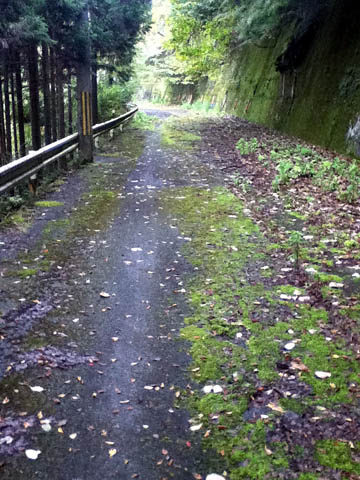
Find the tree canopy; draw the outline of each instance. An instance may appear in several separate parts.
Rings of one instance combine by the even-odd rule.
[[[330,0],[320,0],[316,2],[309,0],[221,0],[171,0],[173,6],[171,20],[172,37],[168,45],[169,49],[173,49],[179,59],[184,63],[187,76],[195,80],[206,75],[210,75],[231,56],[231,52],[243,44],[249,42],[260,42],[265,43],[277,35],[280,27],[291,22],[295,25],[295,36],[300,35],[310,27],[319,16],[322,10],[328,6]]]

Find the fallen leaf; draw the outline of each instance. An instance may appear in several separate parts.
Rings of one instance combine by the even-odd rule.
[[[32,460],[37,460],[38,456],[42,453],[41,452],[40,450],[26,449],[25,452],[26,457]]]
[[[44,391],[44,388],[40,386],[33,386],[35,387],[29,386],[31,390],[31,391],[35,392],[40,393]]]
[[[291,362],[291,367],[297,370],[304,371],[304,372],[308,372],[309,371],[308,367],[304,364],[302,363],[300,359],[296,359]]]
[[[271,402],[266,406],[268,407],[274,411],[276,411],[280,413],[284,413],[284,409],[280,406],[272,402]]]
[[[197,424],[199,425],[194,425],[190,427],[190,430],[194,432],[200,430],[202,428],[203,424]]]
[[[110,449],[109,452],[109,457],[111,458],[115,455],[117,454],[117,450],[115,449]]]
[[[109,298],[110,296],[111,295],[105,292],[100,292],[100,293],[99,295],[104,298]]]
[[[324,379],[329,378],[331,377],[331,373],[329,372],[319,371],[315,371],[315,376],[320,379]]]
[[[266,445],[265,448],[264,447],[266,455],[270,456],[271,455],[273,454],[272,450],[270,450]]]

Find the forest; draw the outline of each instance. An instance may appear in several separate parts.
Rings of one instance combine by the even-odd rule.
[[[90,41],[91,55],[92,96],[93,124],[111,114],[113,109],[121,109],[131,95],[117,86],[125,83],[131,75],[131,64],[135,51],[135,46],[139,39],[149,29],[151,1],[147,0],[89,0],[2,0],[0,24],[0,165],[57,140],[77,130],[76,95],[77,73],[83,62],[88,41]],[[100,91],[106,90],[99,104],[98,85],[100,80],[99,69],[102,73]],[[88,25],[81,22],[84,9],[88,18]],[[111,97],[120,95],[124,96],[111,103]]]

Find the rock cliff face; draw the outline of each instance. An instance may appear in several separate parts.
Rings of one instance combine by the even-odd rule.
[[[360,2],[353,0],[335,0],[321,21],[309,26],[307,30],[294,36],[294,25],[279,33],[277,38],[265,44],[257,45],[246,45],[232,53],[231,61],[222,67],[215,81],[204,82],[195,88],[193,95],[189,94],[189,86],[177,86],[173,91],[172,100],[183,101],[191,99],[201,99],[215,105],[222,110],[300,137],[308,141],[343,152],[354,154],[360,157],[360,32],[359,28]]]

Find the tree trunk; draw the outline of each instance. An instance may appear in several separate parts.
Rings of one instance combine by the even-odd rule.
[[[50,66],[51,88],[51,120],[52,140],[55,141],[57,140],[57,119],[56,96],[56,78],[55,57],[55,53],[53,47],[50,50]]]
[[[39,84],[38,57],[38,53],[36,43],[28,48],[28,59],[29,79],[30,101],[31,126],[32,136],[32,150],[39,150],[41,147],[41,137],[40,114]]]
[[[57,85],[56,83],[57,99],[58,122],[58,134],[60,139],[65,137],[65,119],[64,100],[63,71],[62,64],[62,60],[57,55],[56,62],[56,77]]]
[[[9,60],[8,57],[5,59],[4,80],[4,94],[5,114],[6,134],[7,154],[10,159],[12,155],[12,143],[11,120],[10,100],[9,83],[9,73],[8,64]]]
[[[97,57],[96,52],[93,58],[92,69],[92,77],[91,75],[92,83],[92,109],[93,125],[97,124],[99,119],[98,118],[98,94],[97,73]]]
[[[65,117],[64,94],[64,90],[63,67],[62,60],[59,54],[56,57],[56,78],[57,82],[56,86],[57,100],[58,122],[58,133],[59,139],[65,138]],[[66,157],[63,157],[58,160],[58,165],[61,170],[66,170],[67,164]]]
[[[88,1],[83,10],[81,17],[81,25],[87,33],[87,39],[83,54],[82,60],[77,66],[77,88],[78,110],[79,151],[80,155],[80,161],[85,162],[93,162],[93,148],[92,125],[92,115],[91,108],[92,104],[91,97],[91,55],[90,46],[89,23],[89,14]]]
[[[17,124],[16,111],[15,92],[15,88],[14,75],[12,72],[10,77],[11,81],[11,96],[12,110],[13,130],[13,138],[14,144],[15,156],[18,157],[19,150],[18,147]]]
[[[0,165],[4,165],[6,162],[6,143],[5,139],[6,135],[5,130],[4,116],[3,101],[3,81],[1,77],[0,78]]]
[[[71,81],[72,77],[71,73],[71,69],[68,69],[67,89],[68,97],[68,133],[70,136],[73,132],[73,119],[72,100],[72,90]]]
[[[21,58],[19,53],[16,54],[15,63],[16,89],[17,102],[18,116],[19,136],[20,150],[20,156],[26,156],[25,137],[25,127],[24,114],[23,99],[22,86],[21,63]]]
[[[52,142],[51,115],[51,105],[50,86],[49,63],[49,54],[48,47],[45,43],[42,46],[42,85],[44,101],[44,111],[45,133],[45,144],[49,144]]]

